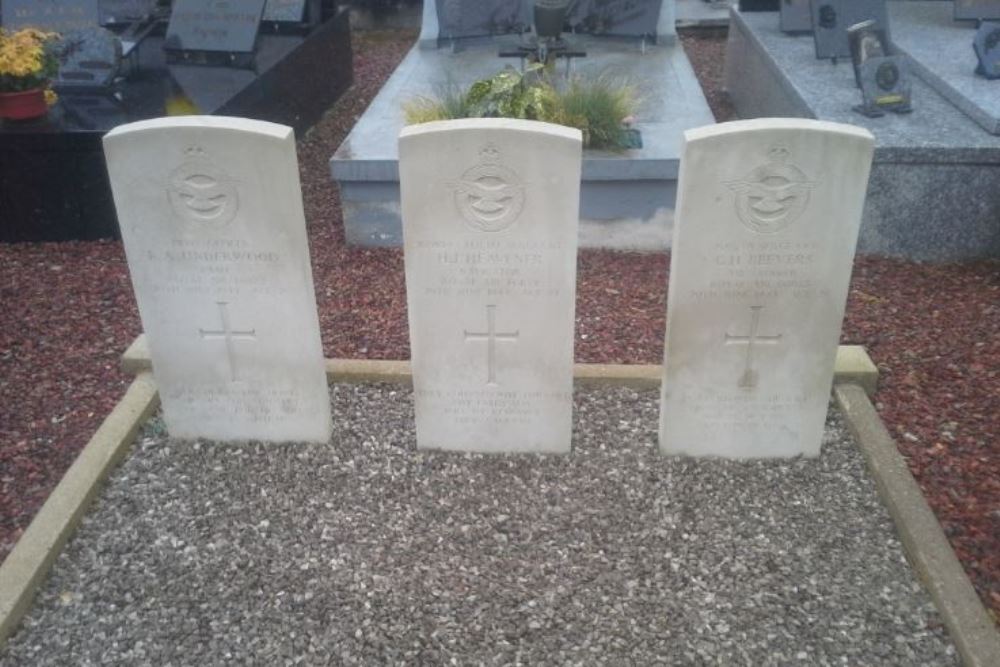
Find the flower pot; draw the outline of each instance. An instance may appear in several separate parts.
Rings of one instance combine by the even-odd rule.
[[[0,92],[0,117],[12,120],[24,120],[38,118],[45,115],[48,111],[43,88],[38,88],[30,90],[15,92]]]

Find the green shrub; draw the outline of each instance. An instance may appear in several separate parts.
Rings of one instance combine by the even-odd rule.
[[[554,86],[542,65],[532,65],[523,74],[509,66],[492,77],[474,82],[467,91],[448,90],[436,98],[419,97],[404,103],[403,108],[407,124],[462,118],[497,117],[536,120],[560,124],[581,129],[586,147],[604,149],[621,149],[627,146],[625,121],[633,116],[637,103],[633,87],[605,75],[592,80],[576,77],[560,88]]]

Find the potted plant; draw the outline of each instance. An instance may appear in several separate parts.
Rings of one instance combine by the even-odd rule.
[[[51,42],[59,35],[30,28],[10,32],[0,29],[0,118],[22,120],[40,117],[47,113],[48,106],[55,101],[55,94],[50,87],[50,80],[58,73],[58,61],[51,47]]]

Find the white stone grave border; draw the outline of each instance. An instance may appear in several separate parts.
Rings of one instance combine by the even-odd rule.
[[[839,346],[835,368],[834,397],[858,443],[883,502],[889,510],[909,560],[931,596],[966,666],[989,667],[1000,653],[1000,632],[984,607],[905,462],[871,402],[877,384],[878,370],[861,346]],[[39,511],[0,568],[0,651],[21,622],[45,577],[113,468],[126,456],[140,429],[160,405],[145,337],[140,335],[122,357],[122,369],[135,377],[126,394],[106,418]],[[574,364],[574,381],[577,386],[626,386],[638,389],[658,388],[662,374],[661,365],[624,365]],[[327,380],[344,383],[383,382],[409,385],[413,382],[408,361],[326,359]]]

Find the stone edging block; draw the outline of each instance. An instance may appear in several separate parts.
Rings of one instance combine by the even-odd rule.
[[[574,371],[575,383],[580,386],[627,386],[636,389],[654,389],[659,387],[662,371],[661,365],[575,364]],[[325,363],[329,382],[359,383],[364,382],[382,382],[410,384],[412,380],[409,361],[383,360],[329,359]],[[878,370],[862,346],[843,345],[838,348],[835,367],[835,384],[847,382],[859,385],[871,396],[877,389]],[[144,333],[136,338],[122,357],[122,370],[130,375],[152,370],[148,347]]]
[[[86,510],[110,472],[124,457],[141,427],[160,405],[157,390],[150,372],[139,372],[124,396],[104,421],[67,471],[0,567],[0,650],[16,628],[31,605],[38,587],[42,584],[50,568],[79,524]]]
[[[892,516],[909,561],[924,583],[944,621],[965,665],[969,667],[988,667],[996,664],[1000,651],[1000,633],[980,600],[906,463],[863,389],[855,385],[845,384],[834,388],[835,398],[865,458],[869,472],[876,481],[880,497]]]

